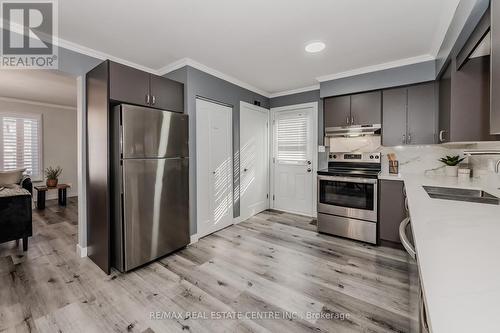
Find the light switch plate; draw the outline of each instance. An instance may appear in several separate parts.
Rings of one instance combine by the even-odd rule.
[[[318,152],[325,152],[326,150],[325,146],[320,145],[319,147],[318,145]]]

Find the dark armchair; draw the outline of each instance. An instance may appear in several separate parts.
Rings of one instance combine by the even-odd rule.
[[[20,187],[12,189],[5,189],[0,192],[0,243],[22,239],[23,241],[23,251],[27,251],[28,247],[28,237],[32,237],[32,184],[31,179],[25,177],[21,182]]]

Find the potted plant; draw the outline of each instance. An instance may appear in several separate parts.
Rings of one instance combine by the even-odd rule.
[[[458,156],[447,156],[438,160],[445,164],[445,172],[446,176],[455,177],[459,176],[458,175],[458,164],[464,160],[466,158],[461,158],[457,155]]]
[[[56,187],[58,183],[58,177],[60,176],[62,172],[62,168],[58,166],[59,167],[53,168],[54,167],[49,167],[45,169],[45,174],[47,179],[46,182],[46,186],[49,187]]]

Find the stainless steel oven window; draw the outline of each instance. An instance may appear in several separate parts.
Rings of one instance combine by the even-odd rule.
[[[332,205],[342,207],[374,211],[375,201],[375,184],[369,183],[350,182],[337,180],[320,180],[319,198],[319,202],[323,204]]]

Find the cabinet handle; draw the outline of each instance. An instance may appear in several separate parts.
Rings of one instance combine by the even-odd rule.
[[[152,105],[155,105],[156,103],[156,97],[154,94],[152,97]]]
[[[148,94],[146,94],[146,104],[148,104],[149,106],[150,102],[150,95]]]
[[[411,142],[411,135],[409,132],[407,138],[407,143],[410,144]]]
[[[447,131],[444,130],[440,130],[439,133],[439,142],[443,142],[445,141],[444,137],[444,133]]]
[[[399,230],[399,234],[401,242],[403,246],[406,250],[409,255],[414,259],[416,259],[416,253],[414,248],[408,239],[406,233],[406,228],[411,221],[410,218],[406,218],[400,223]]]
[[[351,116],[351,125],[355,124],[354,123],[354,116]]]
[[[402,143],[405,144],[406,144],[406,134],[403,134],[402,139]]]
[[[349,116],[346,116],[346,124],[349,125]]]

